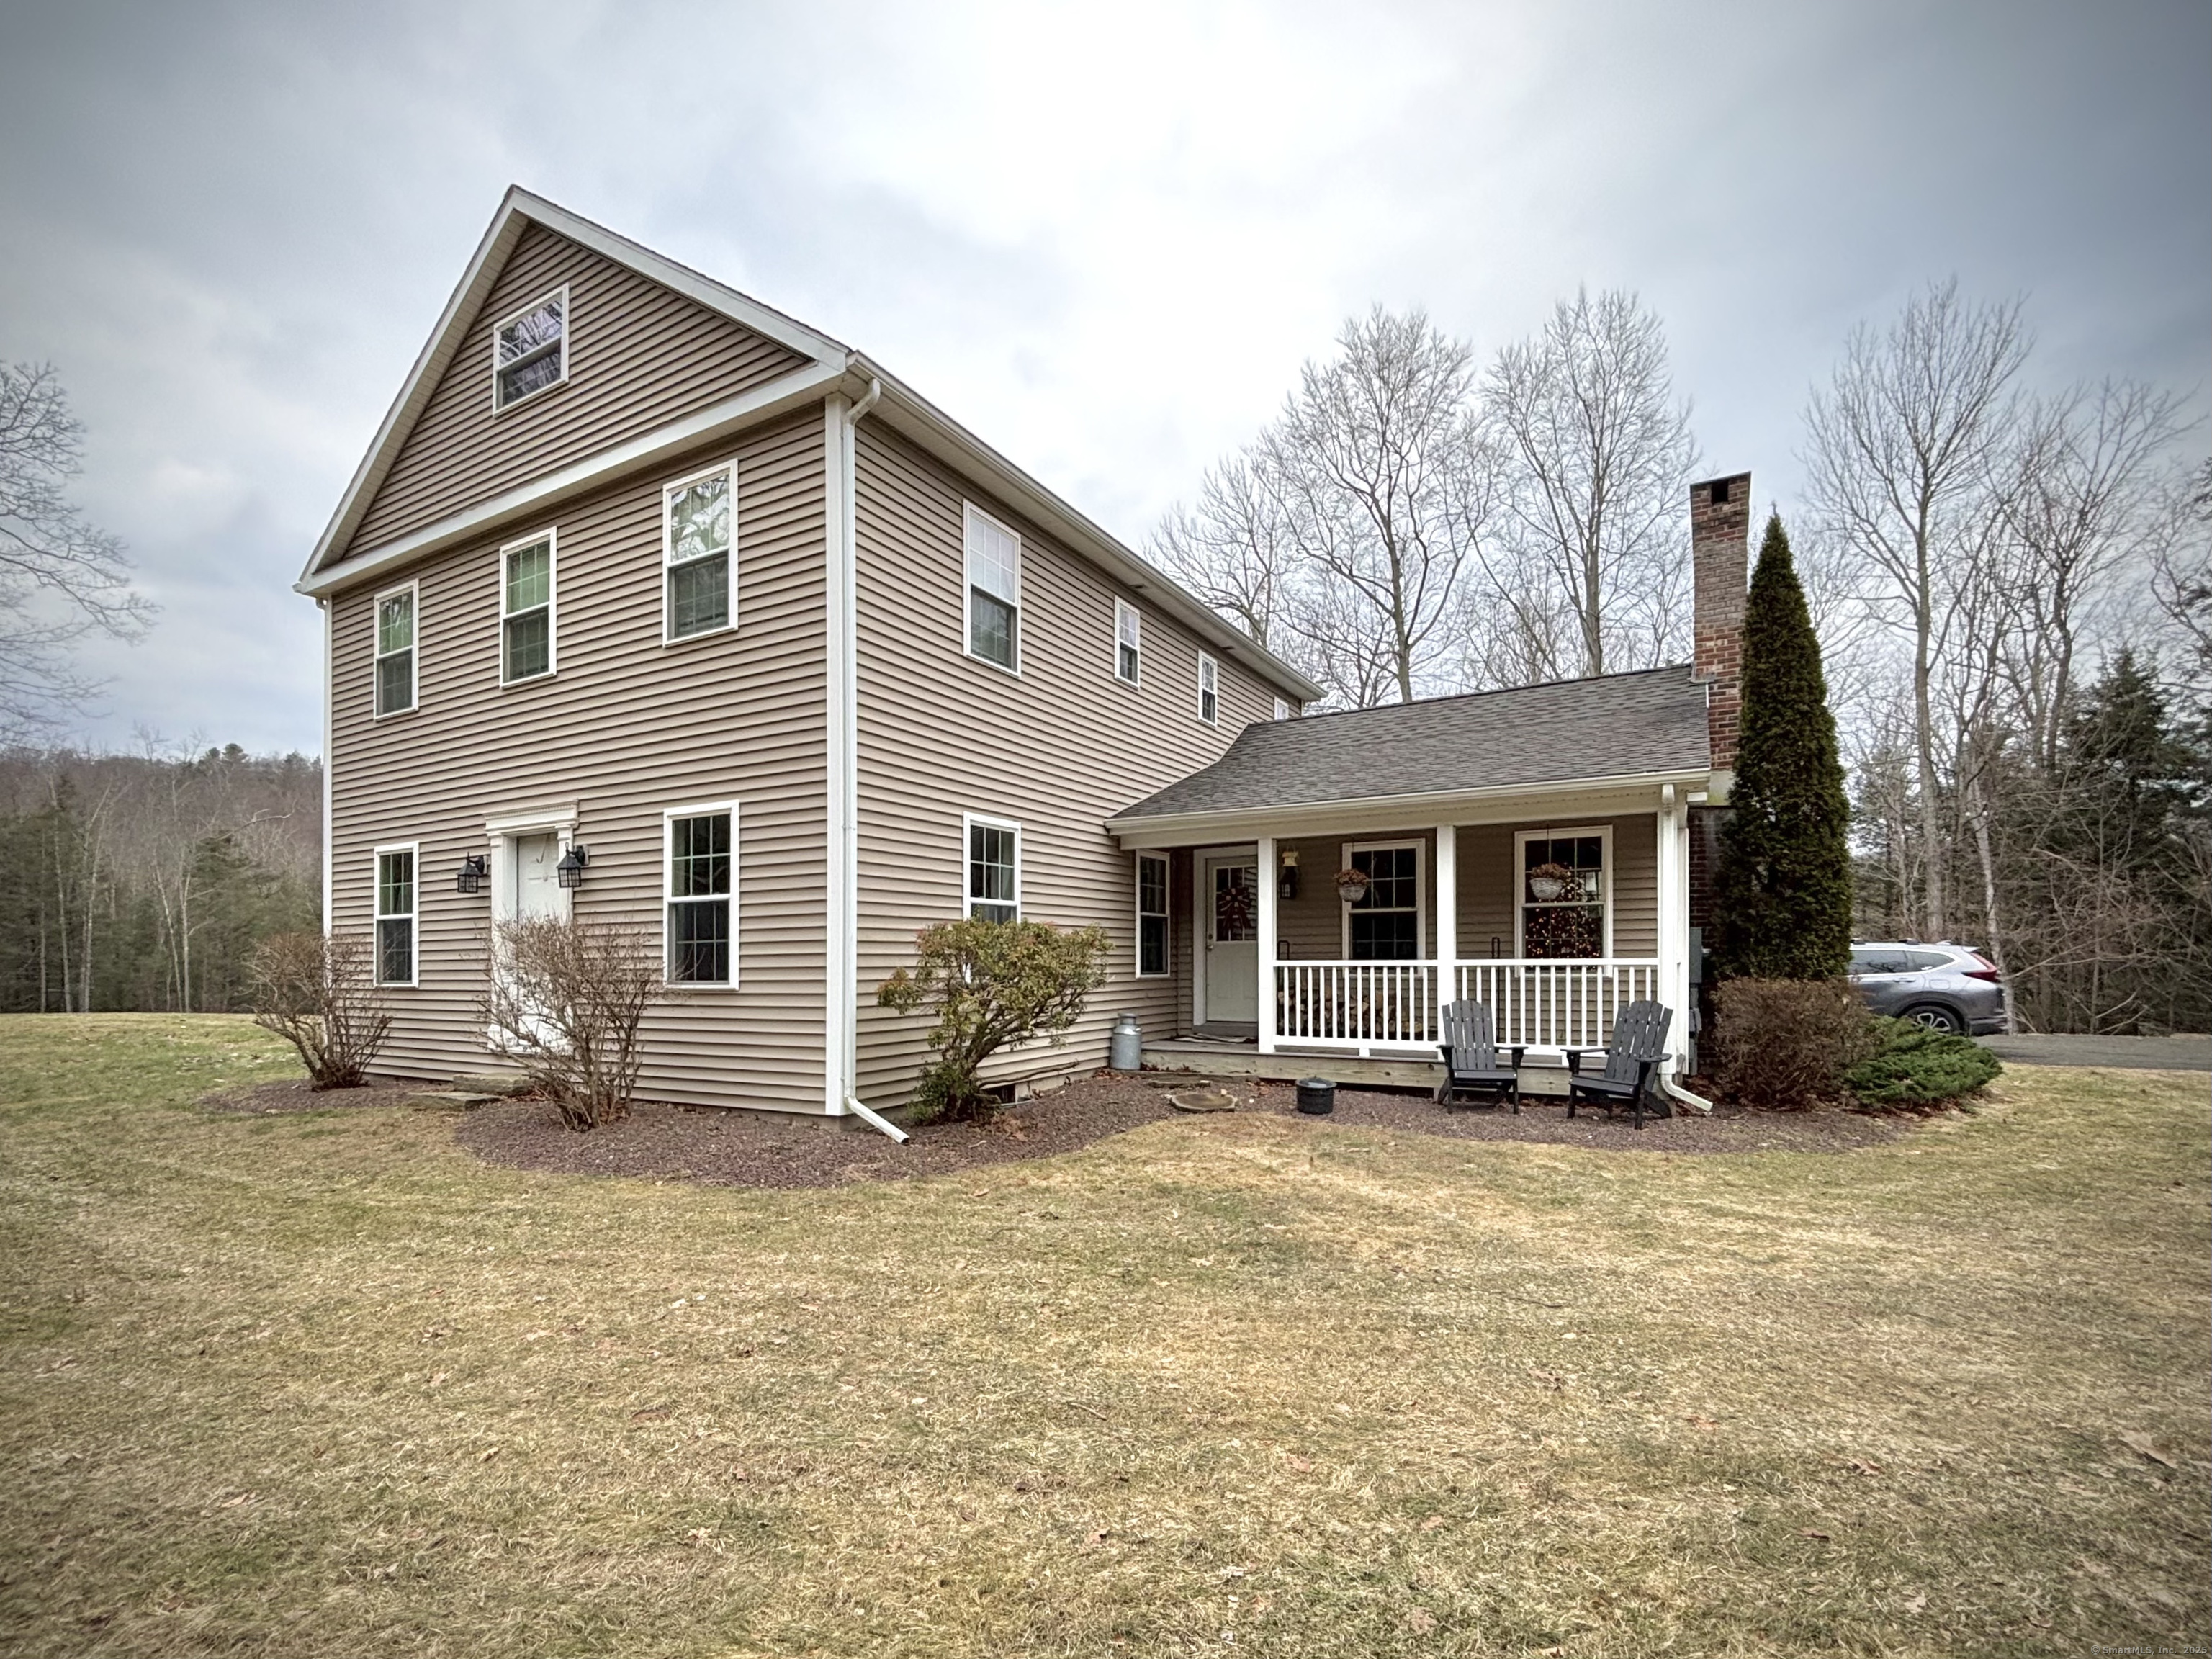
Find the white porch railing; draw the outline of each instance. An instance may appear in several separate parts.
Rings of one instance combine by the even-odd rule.
[[[1459,998],[1484,1003],[1490,1007],[1500,1046],[1599,1048],[1609,1042],[1615,1014],[1630,1002],[1660,1000],[1659,963],[1656,959],[1597,958],[1590,959],[1498,959],[1462,962],[1458,965]]]
[[[1369,1050],[1376,1048],[1432,1046],[1437,1042],[1438,964],[1432,961],[1284,961],[1275,963],[1276,1042],[1281,1045]],[[1457,997],[1489,1005],[1501,1046],[1597,1048],[1609,1040],[1615,1014],[1629,1002],[1659,998],[1659,965],[1656,958],[1559,959],[1472,960],[1456,964]]]

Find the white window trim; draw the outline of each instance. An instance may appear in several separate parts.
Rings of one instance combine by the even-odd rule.
[[[1595,836],[1601,838],[1601,946],[1599,959],[1610,959],[1613,954],[1614,867],[1612,824],[1550,827],[1516,831],[1511,870],[1515,958],[1525,958],[1524,921],[1527,901],[1524,896],[1525,847],[1529,841]]]
[[[1023,826],[1017,821],[976,814],[963,814],[959,855],[959,886],[962,919],[972,917],[975,902],[996,902],[1000,901],[977,901],[972,895],[971,847],[973,829],[978,826],[1012,831],[1014,836],[1014,890],[1012,901],[1017,922],[1023,919],[1023,872],[1025,852]]]
[[[500,685],[504,688],[536,685],[556,678],[558,672],[558,527],[550,527],[502,544],[498,551],[497,580],[497,659]],[[506,624],[510,614],[507,609],[507,573],[508,555],[543,542],[549,550],[546,612],[548,622],[548,666],[544,672],[513,680],[507,677],[505,647]]]
[[[1144,651],[1142,638],[1142,613],[1138,605],[1117,597],[1115,601],[1115,622],[1109,664],[1114,677],[1119,684],[1140,688],[1142,684],[1142,664]],[[1125,616],[1133,623],[1135,636],[1133,646],[1136,659],[1136,672],[1132,677],[1121,674],[1121,628]]]
[[[568,382],[570,370],[573,318],[568,284],[563,283],[543,293],[527,303],[513,309],[494,323],[489,344],[492,404],[495,414],[515,409]],[[501,364],[499,358],[499,337],[505,327],[556,298],[561,305],[562,331],[557,349],[561,367],[557,378],[510,401],[501,399],[500,389]]]
[[[422,951],[422,908],[423,869],[420,842],[379,844],[371,849],[371,983],[378,988],[412,988],[419,987]],[[405,852],[411,855],[413,908],[408,912],[381,913],[380,908],[380,863],[385,855]],[[381,979],[380,921],[398,919],[403,915],[410,921],[410,975],[404,981]]]
[[[1012,527],[970,501],[963,501],[962,545],[962,647],[963,655],[1002,673],[1020,678],[1024,655],[1022,634],[1025,605],[1022,592],[1023,538]],[[972,600],[975,586],[969,572],[967,528],[969,519],[977,517],[1011,537],[1016,544],[1013,645],[1013,663],[1008,666],[973,650]]]
[[[661,495],[660,528],[662,557],[661,599],[663,612],[662,646],[681,647],[734,631],[738,624],[738,550],[739,533],[737,458],[733,457],[664,483]],[[675,494],[718,473],[727,475],[730,517],[728,547],[726,551],[726,620],[721,627],[677,636],[671,632],[672,619],[669,611],[669,572],[676,567],[672,556],[672,502]]]
[[[370,610],[372,656],[371,712],[373,720],[393,718],[417,712],[422,703],[422,609],[418,579],[380,590],[373,596]],[[381,651],[380,611],[385,600],[402,592],[411,595],[411,647],[410,702],[403,708],[380,711],[377,706],[380,665],[386,653]]]
[[[1172,914],[1172,862],[1167,853],[1139,852],[1134,855],[1133,905],[1134,922],[1134,978],[1144,979],[1164,979],[1171,976],[1173,964]],[[1143,967],[1143,925],[1148,915],[1143,907],[1143,866],[1148,861],[1156,862],[1162,866],[1161,890],[1165,908],[1157,915],[1170,923],[1162,969],[1149,972]]]
[[[662,895],[659,917],[663,983],[679,992],[715,993],[738,989],[740,979],[740,919],[739,901],[741,867],[740,813],[738,801],[724,800],[664,809],[660,859]],[[678,902],[672,890],[672,824],[677,819],[726,813],[731,820],[731,860],[729,902],[729,978],[723,981],[677,981],[668,977],[671,957],[668,921],[671,905]]]
[[[1206,726],[1218,727],[1220,705],[1220,680],[1218,660],[1210,654],[1202,651],[1198,653],[1196,694],[1196,708],[1199,717]],[[1209,670],[1212,675],[1215,714],[1210,717],[1206,714],[1206,702]]]
[[[1339,870],[1350,869],[1354,853],[1412,848],[1415,854],[1417,936],[1417,960],[1434,960],[1430,947],[1433,939],[1430,925],[1430,890],[1426,843],[1417,837],[1389,840],[1349,842],[1340,844]],[[1340,960],[1351,960],[1350,939],[1353,907],[1340,903]]]
[[[1278,721],[1283,720],[1291,718],[1291,708],[1288,700],[1279,696],[1274,700],[1274,709],[1273,719]]]

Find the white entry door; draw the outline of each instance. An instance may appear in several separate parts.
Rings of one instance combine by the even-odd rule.
[[[561,891],[558,884],[559,836],[553,832],[513,836],[509,865],[513,882],[508,914],[515,921],[562,915]]]
[[[1205,1018],[1206,1023],[1256,1024],[1257,864],[1249,856],[1206,859],[1202,867],[1204,933]]]

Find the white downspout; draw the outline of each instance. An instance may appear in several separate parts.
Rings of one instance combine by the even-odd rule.
[[[855,427],[881,398],[881,380],[872,379],[866,394],[852,404],[838,392],[825,399],[827,531],[827,789],[825,1019],[824,1049],[825,1112],[830,1116],[855,1115],[898,1142],[908,1139],[903,1131],[857,1100],[857,653],[856,633],[857,530]]]

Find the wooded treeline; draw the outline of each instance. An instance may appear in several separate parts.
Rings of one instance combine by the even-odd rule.
[[[1971,942],[1996,957],[2024,1028],[2121,1032],[2212,1029],[2212,469],[2187,400],[2177,392],[2118,379],[2059,386],[2039,379],[2021,305],[1978,302],[1942,283],[1917,293],[1893,320],[1853,331],[1796,432],[1774,435],[1804,463],[1803,498],[1782,504],[1820,640],[1851,783],[1858,937]],[[1150,552],[1219,612],[1328,687],[1330,706],[1353,707],[1686,660],[1690,615],[1686,487],[1700,469],[1687,406],[1674,397],[1662,324],[1632,294],[1565,300],[1535,336],[1500,348],[1487,363],[1418,313],[1352,319],[1330,358],[1308,364],[1277,418],[1163,520]]]
[[[304,756],[251,757],[234,745],[199,753],[117,755],[54,748],[0,750],[0,1012],[236,1011],[246,1006],[246,967],[255,943],[270,933],[320,927],[321,762]]]

